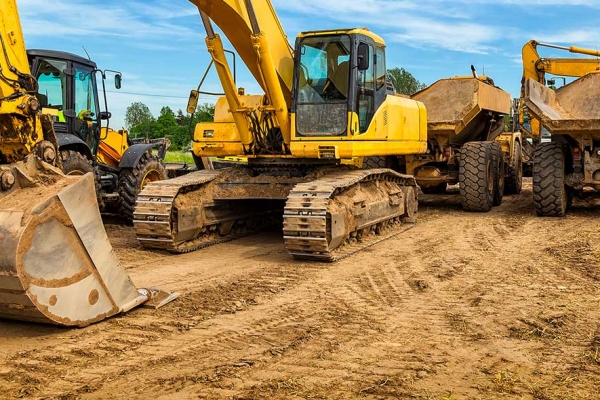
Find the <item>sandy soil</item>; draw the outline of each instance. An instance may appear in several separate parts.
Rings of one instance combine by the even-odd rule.
[[[194,253],[176,256],[140,249],[132,228],[109,224],[106,229],[119,256],[138,286],[150,285],[183,292],[179,300],[159,310],[140,309],[81,330],[0,321],[0,398],[92,399],[129,398],[227,399],[302,398],[328,399],[385,398],[436,399],[597,399],[600,395],[600,233],[599,227],[600,207],[592,208],[591,201],[576,202],[572,213],[560,220],[534,217],[530,181],[521,195],[506,197],[503,205],[486,214],[463,213],[454,196],[421,196],[419,222],[413,229],[335,264],[295,262],[288,257],[279,234],[267,233],[220,245]]]

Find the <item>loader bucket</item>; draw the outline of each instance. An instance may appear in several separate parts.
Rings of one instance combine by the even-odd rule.
[[[600,135],[600,73],[590,73],[556,90],[547,87],[529,78],[525,81],[524,93],[526,105],[529,111],[549,131],[554,134],[578,134],[594,135],[597,139]]]
[[[134,307],[149,299],[151,293],[146,290],[137,290],[116,257],[104,229],[96,200],[93,175],[89,174],[82,177],[64,176],[59,170],[30,155],[25,161],[3,167],[5,172],[8,167],[17,179],[14,187],[8,192],[0,192],[0,229],[0,318],[47,323],[68,326],[85,326]]]

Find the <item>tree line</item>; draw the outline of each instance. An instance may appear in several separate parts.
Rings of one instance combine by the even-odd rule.
[[[145,104],[141,102],[134,102],[127,108],[125,116],[125,123],[132,137],[144,137],[151,139],[166,137],[171,141],[171,149],[176,150],[187,151],[190,147],[190,116],[183,113],[181,109],[174,112],[168,105],[161,108],[159,116],[155,118]],[[420,90],[424,89],[427,85],[418,81],[411,73],[403,68],[388,69],[388,77],[398,94],[411,95]],[[198,107],[193,117],[191,126],[192,132],[196,124],[200,122],[212,122],[214,115],[214,104],[204,103]]]
[[[144,137],[149,139],[153,139],[166,137],[171,141],[171,149],[176,150],[186,151],[190,149],[191,135],[196,124],[200,122],[212,122],[214,115],[214,104],[206,103],[198,106],[196,111],[193,116],[190,133],[190,116],[186,114],[180,109],[175,112],[168,106],[162,107],[158,117],[153,116],[147,105],[141,102],[134,102],[127,108],[125,116],[125,124],[129,131],[130,137]]]

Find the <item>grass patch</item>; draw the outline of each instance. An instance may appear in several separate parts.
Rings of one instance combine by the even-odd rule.
[[[164,161],[165,162],[181,163],[185,163],[184,162],[189,164],[194,165],[194,161],[191,152],[168,151],[167,152],[165,156]]]

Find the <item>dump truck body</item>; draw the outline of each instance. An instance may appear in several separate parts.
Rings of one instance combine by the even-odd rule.
[[[552,134],[551,142],[538,144],[535,149],[533,179],[534,205],[538,216],[562,216],[568,211],[574,195],[583,195],[584,187],[600,190],[600,73],[590,73],[556,90],[549,88],[531,79],[526,80],[523,87],[524,99],[528,112]]]

